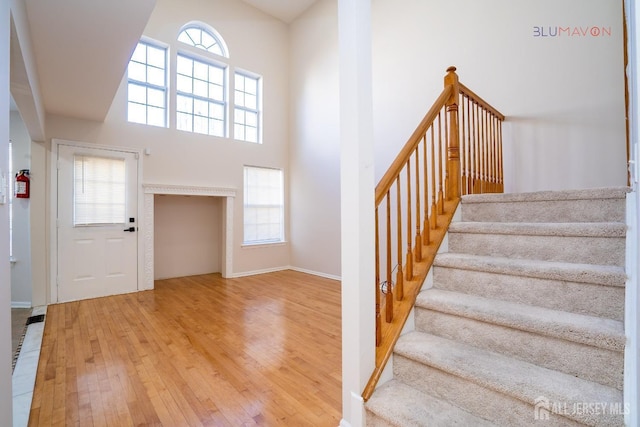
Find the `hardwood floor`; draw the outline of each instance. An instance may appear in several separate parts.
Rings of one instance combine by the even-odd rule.
[[[287,426],[337,426],[341,418],[341,319],[339,282],[292,271],[285,271],[236,279],[223,279],[217,274],[156,281],[155,290],[49,306],[29,422],[30,426],[60,425],[161,426],[248,426],[252,425]]]

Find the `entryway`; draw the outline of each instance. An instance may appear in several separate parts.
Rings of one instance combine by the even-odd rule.
[[[54,204],[57,210],[56,221],[53,239],[56,262],[52,264],[55,274],[51,298],[51,302],[63,302],[133,292],[138,290],[138,212],[139,154],[133,150],[99,147],[91,145],[54,141],[52,150],[56,160],[57,173],[53,172]]]

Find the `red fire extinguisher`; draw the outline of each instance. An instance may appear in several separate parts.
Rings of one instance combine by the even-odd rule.
[[[30,198],[30,188],[29,169],[24,169],[16,174],[15,181],[15,198]]]

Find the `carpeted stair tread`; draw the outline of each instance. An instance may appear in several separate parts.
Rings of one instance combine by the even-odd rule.
[[[543,191],[520,193],[491,193],[466,195],[462,196],[462,203],[491,203],[514,202],[553,201],[584,200],[613,199],[625,199],[627,194],[632,190],[627,187],[604,187],[599,188],[575,190]]]
[[[626,224],[619,222],[573,223],[522,223],[500,222],[454,222],[450,224],[449,233],[489,234],[494,235],[520,235],[543,236],[566,237],[597,237],[624,238],[626,233]]]
[[[453,268],[472,271],[478,271],[499,274],[504,274],[543,279],[595,284],[610,286],[624,287],[627,278],[624,268],[619,266],[584,264],[499,257],[487,256],[459,253],[440,253],[435,257],[434,266],[438,267]]]
[[[624,351],[625,341],[623,323],[615,320],[598,317],[572,313],[517,303],[486,298],[478,296],[437,289],[429,289],[419,294],[416,300],[416,306],[427,309],[470,318],[481,321],[589,345],[615,351]]]
[[[391,380],[376,390],[376,392],[366,404],[367,409],[390,425],[402,427],[407,426],[440,426],[444,427],[451,426],[493,426],[494,424],[473,415],[447,402],[424,393],[397,380]]]
[[[472,382],[490,390],[510,396],[533,406],[538,398],[543,397],[550,401],[566,404],[570,407],[573,403],[588,402],[602,402],[617,404],[623,401],[622,392],[612,388],[502,355],[443,338],[420,332],[412,332],[402,336],[396,345],[395,354]],[[620,425],[621,416],[606,414],[577,413],[569,415],[575,420],[591,425]]]
[[[548,222],[589,222],[612,221],[625,222],[625,215],[626,195],[630,189],[626,187],[619,187],[572,191],[546,191],[529,193],[485,194],[463,196],[461,202],[461,217],[463,221],[523,222],[543,223]]]

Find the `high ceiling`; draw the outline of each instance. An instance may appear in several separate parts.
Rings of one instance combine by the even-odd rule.
[[[104,119],[123,76],[131,53],[140,37],[155,5],[155,0],[120,0],[98,1],[74,0],[26,0],[33,51],[38,70],[38,77],[45,110],[49,113],[100,121]]]
[[[291,23],[295,19],[313,4],[317,0],[242,0],[245,2],[264,12],[277,18],[287,23]]]
[[[110,0],[98,1],[76,0],[24,0],[29,23],[33,55],[38,71],[38,80],[43,106],[46,113],[98,121],[104,120],[126,69],[131,53],[140,37],[153,10],[156,0]],[[292,22],[317,0],[241,0],[246,3],[287,23]],[[12,91],[28,86],[26,70],[12,67]],[[26,112],[25,102],[16,98],[17,105],[22,114]],[[21,54],[18,43],[12,43],[12,48],[17,54]]]

